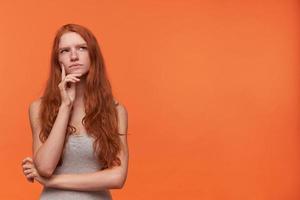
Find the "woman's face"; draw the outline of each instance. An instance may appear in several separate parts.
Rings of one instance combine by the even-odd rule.
[[[67,32],[62,35],[59,42],[59,49],[58,53],[59,53],[58,57],[60,65],[64,65],[66,73],[67,74],[73,73],[77,73],[86,74],[89,70],[90,65],[90,61],[89,54],[86,41],[77,33],[75,32]]]

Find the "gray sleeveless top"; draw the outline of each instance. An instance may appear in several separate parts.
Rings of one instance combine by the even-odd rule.
[[[66,143],[62,165],[56,168],[53,174],[80,173],[84,173],[95,172],[102,169],[102,166],[95,155],[93,149],[93,144],[94,138],[84,133],[79,135],[70,135]],[[51,188],[44,187],[40,196],[40,200],[111,200],[112,198],[109,190],[95,191],[80,191],[70,190]]]

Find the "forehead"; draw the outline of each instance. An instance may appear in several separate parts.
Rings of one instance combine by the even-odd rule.
[[[86,44],[85,40],[77,33],[75,32],[66,32],[68,33],[64,33],[61,37],[59,43],[59,48],[61,48],[70,46],[74,46],[80,44]]]

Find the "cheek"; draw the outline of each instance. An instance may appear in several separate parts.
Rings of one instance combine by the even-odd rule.
[[[67,60],[66,56],[64,55],[60,55],[58,58],[59,62],[61,62],[65,63]]]
[[[85,64],[89,65],[90,64],[90,60],[89,55],[85,55],[83,56]]]

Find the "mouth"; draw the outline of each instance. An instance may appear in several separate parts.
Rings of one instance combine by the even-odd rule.
[[[82,66],[81,64],[75,64],[73,65],[72,65],[68,68],[76,68]]]

